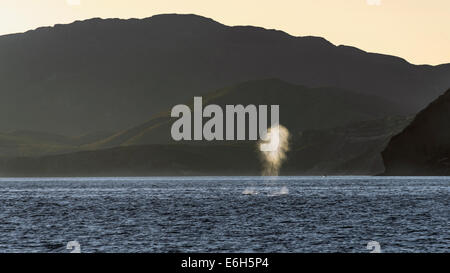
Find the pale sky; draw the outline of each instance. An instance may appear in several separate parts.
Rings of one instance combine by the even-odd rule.
[[[66,23],[94,17],[109,18],[143,18],[162,13],[192,13],[208,17],[227,25],[251,25],[282,30],[294,36],[320,36],[337,45],[352,45],[367,51],[399,56],[414,64],[433,64],[450,63],[450,0],[250,0],[0,0],[0,35],[27,31],[42,26],[52,26],[58,23]]]

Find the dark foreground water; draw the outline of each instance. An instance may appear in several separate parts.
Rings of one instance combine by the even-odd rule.
[[[275,178],[245,177],[155,178],[80,178],[0,179],[0,252],[70,252],[66,248],[68,242],[76,240],[80,243],[82,252],[369,252],[366,248],[368,241],[378,241],[383,252],[450,252],[450,177],[433,178],[325,177],[283,177]]]

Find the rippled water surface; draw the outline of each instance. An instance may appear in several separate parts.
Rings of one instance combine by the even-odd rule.
[[[411,177],[394,178],[384,177],[282,177],[272,178],[250,177],[211,177],[169,178],[146,177],[142,178],[68,178],[0,179],[0,252],[70,252],[66,248],[67,242],[75,240],[80,243],[82,252],[368,252],[366,246],[368,242],[374,240],[380,243],[382,252],[450,252],[450,177],[417,178]]]

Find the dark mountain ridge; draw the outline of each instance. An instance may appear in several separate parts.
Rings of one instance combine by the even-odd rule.
[[[450,175],[450,89],[415,116],[413,121],[400,133],[392,138],[382,154],[386,168],[385,175],[429,175],[433,176],[440,175]]]
[[[312,37],[293,37],[283,32],[248,26],[228,27],[210,19],[194,15],[160,15],[140,20],[94,19],[39,29],[20,34],[0,36],[0,127],[0,132],[21,129],[74,135],[97,131],[116,131],[144,122],[151,116],[172,106],[175,101],[187,101],[197,94],[249,80],[275,77],[294,83],[314,87],[332,86],[381,97],[398,103],[404,111],[415,112],[434,99],[443,87],[450,85],[450,65],[430,66],[413,65],[400,58],[378,54],[369,53],[347,46],[335,46],[322,38]]]
[[[204,105],[211,104],[220,105],[224,110],[226,105],[245,104],[269,105],[276,104],[280,106],[280,122],[289,129],[292,134],[307,130],[314,130],[329,129],[360,121],[368,121],[395,115],[402,114],[398,109],[397,105],[384,99],[336,88],[310,88],[285,82],[278,79],[265,79],[267,80],[248,81],[203,94],[199,94],[203,99]],[[0,133],[0,157],[37,156],[66,153],[84,150],[96,150],[121,146],[157,144],[173,144],[171,133],[171,127],[176,118],[170,118],[170,108],[151,117],[148,121],[128,129],[116,132],[98,131],[75,137],[36,131],[18,130]],[[179,101],[175,103],[183,103],[192,106],[193,100]],[[203,124],[209,119],[204,118]]]
[[[226,105],[271,105],[275,104],[280,106],[280,124],[286,127],[293,134],[306,130],[312,130],[329,129],[360,121],[367,121],[405,113],[398,110],[398,105],[384,99],[373,96],[355,93],[350,91],[337,88],[310,88],[285,82],[278,79],[266,79],[264,80],[248,81],[217,90],[202,95],[204,105],[215,104],[221,106],[224,110]],[[84,149],[93,150],[122,146],[156,144],[166,144],[173,143],[170,132],[172,124],[176,119],[170,117],[170,108],[142,124],[116,133],[92,143],[85,145]],[[183,103],[192,107],[192,99]]]
[[[175,175],[261,175],[262,169],[261,156],[254,141],[236,141],[215,143],[195,142],[168,144],[136,145],[123,145],[112,148],[46,156],[34,157],[0,158],[0,177],[27,176],[120,176]],[[396,134],[400,131],[410,122],[410,118],[400,117],[388,117],[382,119],[352,123],[346,126],[331,129],[313,130],[292,133],[290,144],[291,149],[287,154],[287,160],[281,169],[281,175],[371,175],[381,173],[384,169],[380,154],[392,135]]]
[[[261,163],[256,141],[186,141],[174,142],[170,134],[171,125],[177,118],[170,118],[170,108],[154,116],[147,122],[129,129],[112,134],[99,133],[77,138],[28,131],[12,132],[0,139],[0,147],[5,147],[13,141],[20,149],[9,148],[9,158],[6,149],[2,150],[4,156],[0,160],[0,176],[56,176],[189,175],[259,175],[262,171]],[[215,104],[223,107],[240,103],[245,105],[253,103],[263,105],[280,104],[280,122],[290,130],[290,149],[287,160],[282,169],[282,174],[303,175],[346,174],[376,174],[384,170],[380,154],[391,136],[399,132],[411,121],[407,117],[395,116],[397,106],[383,99],[336,88],[310,88],[292,84],[276,79],[245,82],[204,94],[203,101],[204,105]],[[193,101],[185,102],[192,106]]]

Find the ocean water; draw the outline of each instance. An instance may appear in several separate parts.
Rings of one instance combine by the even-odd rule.
[[[0,178],[0,252],[70,252],[66,247],[69,241],[78,241],[82,252],[314,252],[368,252],[367,245],[370,240],[378,242],[382,252],[450,252],[450,177],[223,177],[143,177],[139,178]]]

